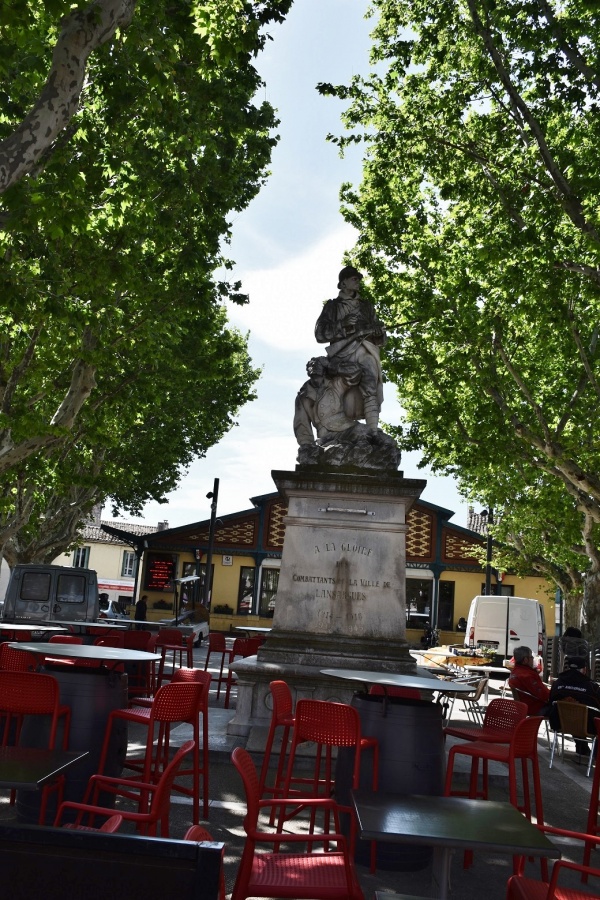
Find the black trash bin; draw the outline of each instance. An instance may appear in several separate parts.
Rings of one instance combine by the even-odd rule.
[[[430,701],[377,695],[355,694],[351,704],[359,711],[362,735],[377,738],[379,745],[379,790],[401,794],[443,795],[444,786],[445,760],[441,706]],[[432,855],[432,848],[377,842],[377,867],[385,870],[416,871],[428,865]],[[350,796],[354,762],[354,749],[341,749],[338,754],[335,783],[336,799],[344,805],[352,805]],[[369,790],[372,786],[372,751],[366,750],[361,756],[360,787]],[[371,842],[357,841],[356,860],[359,864],[370,865]]]

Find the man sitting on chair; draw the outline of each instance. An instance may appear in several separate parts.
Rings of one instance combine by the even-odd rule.
[[[524,646],[514,649],[514,655],[515,664],[509,680],[510,690],[523,692],[520,698],[528,706],[528,716],[545,715],[548,706],[550,695],[549,688],[544,683],[539,673],[535,667],[535,658],[530,648]]]
[[[565,660],[565,669],[561,672],[553,683],[550,692],[550,702],[571,699],[593,708],[588,710],[588,731],[593,735],[595,731],[594,720],[599,713],[594,710],[600,711],[600,686],[589,677],[586,658],[582,657],[570,657]],[[551,727],[555,730],[561,727],[555,706],[550,712],[549,719]],[[589,747],[586,741],[576,741],[576,749],[578,754],[589,754]]]

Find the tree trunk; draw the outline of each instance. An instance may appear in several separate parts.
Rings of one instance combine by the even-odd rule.
[[[586,575],[584,585],[584,594],[583,605],[585,628],[585,637],[592,643],[600,642],[600,571],[594,570]]]

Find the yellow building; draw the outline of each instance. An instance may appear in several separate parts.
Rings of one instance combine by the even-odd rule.
[[[419,632],[428,619],[439,629],[441,643],[463,640],[456,628],[459,619],[466,618],[472,597],[485,592],[485,573],[475,553],[485,546],[485,538],[477,532],[451,523],[453,512],[419,499],[407,514],[406,596],[410,630],[407,637],[414,638],[413,627]],[[285,530],[286,500],[275,492],[252,498],[252,508],[218,518],[213,541],[209,597],[211,604],[211,630],[228,631],[240,624],[269,625],[274,610]],[[124,538],[136,547],[142,559],[137,595],[147,594],[149,618],[192,600],[192,592],[196,589],[198,602],[202,602],[209,544],[209,520],[175,528],[150,531],[142,535],[125,529],[109,529],[114,536]],[[491,592],[534,598],[544,603],[549,634],[553,634],[555,618],[553,587],[538,576],[523,577],[508,573],[501,579],[494,573]],[[201,581],[179,584],[176,580],[192,575],[199,575]]]

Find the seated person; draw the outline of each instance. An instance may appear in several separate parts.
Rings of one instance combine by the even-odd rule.
[[[566,666],[553,683],[550,692],[550,701],[571,699],[593,708],[588,711],[588,730],[591,734],[595,734],[594,718],[600,714],[600,686],[589,677],[587,667],[587,660],[583,657],[571,657],[566,660]],[[549,720],[551,727],[556,731],[560,726],[558,713],[555,707],[550,710]],[[588,742],[575,740],[577,754],[589,753]]]
[[[548,687],[543,681],[535,666],[535,658],[530,648],[523,646],[515,649],[514,654],[515,663],[509,679],[509,689],[523,691],[522,700],[528,706],[528,716],[545,715],[547,711],[550,697],[550,691]]]

